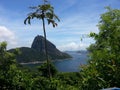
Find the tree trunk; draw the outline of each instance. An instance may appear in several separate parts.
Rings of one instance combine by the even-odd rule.
[[[47,63],[48,75],[49,78],[51,78],[51,77],[50,64],[48,56],[47,43],[46,35],[45,26],[45,22],[44,18],[42,18],[43,24],[44,37],[46,39],[44,40],[45,46],[45,52]]]

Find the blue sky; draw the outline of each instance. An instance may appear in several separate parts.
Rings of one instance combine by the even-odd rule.
[[[98,32],[98,29],[96,25],[97,25],[100,19],[100,15],[106,11],[104,7],[106,6],[110,6],[113,8],[120,9],[120,0],[61,0],[49,0],[49,1],[54,7],[55,12],[59,18],[60,18],[61,22],[58,22],[58,27],[54,28],[52,28],[52,24],[48,26],[46,22],[46,25],[47,37],[49,41],[53,42],[56,46],[59,49],[63,51],[68,50],[82,50],[89,46],[90,44],[94,42],[91,38],[86,38],[88,37],[83,38],[83,40],[81,43],[81,37],[86,35],[90,33],[91,32]],[[36,35],[43,35],[42,26],[42,25],[41,21],[37,20],[32,20],[32,24],[30,25],[24,25],[24,19],[26,18],[27,14],[31,12],[31,10],[27,7],[33,6],[37,6],[37,5],[42,3],[42,0],[0,0],[0,42],[5,41],[9,42],[8,43],[8,49],[18,47],[30,47],[33,40]]]

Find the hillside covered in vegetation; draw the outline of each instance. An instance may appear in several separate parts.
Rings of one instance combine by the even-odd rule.
[[[31,48],[27,47],[23,47],[17,48],[18,50],[19,48],[20,54],[16,56],[17,62],[22,63],[32,62],[39,61],[45,61],[46,59],[45,52],[44,37],[42,36],[38,36],[40,35],[36,36],[34,40],[33,41],[32,46],[31,44]],[[62,52],[56,48],[56,46],[49,41],[47,39],[47,45],[48,55],[50,60],[54,60],[61,59],[72,58],[69,54]],[[10,52],[14,52],[16,49],[12,49],[10,50],[8,51]]]

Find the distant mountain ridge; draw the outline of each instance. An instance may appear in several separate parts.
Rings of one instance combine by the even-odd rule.
[[[38,35],[34,38],[32,45],[31,44],[31,48],[27,47],[20,47],[19,49],[21,53],[20,55],[17,55],[17,62],[22,63],[32,62],[37,61],[45,61],[46,60],[45,51],[44,40],[46,39],[42,36]],[[71,56],[69,54],[62,52],[56,48],[56,46],[54,44],[47,40],[47,45],[48,55],[50,60],[62,59],[71,58]],[[16,49],[12,49],[8,51],[13,52],[16,51],[14,50]]]

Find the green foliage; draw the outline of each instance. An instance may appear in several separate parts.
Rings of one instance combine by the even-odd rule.
[[[82,77],[81,89],[82,88],[86,90],[96,90],[108,87],[112,87],[117,86],[115,87],[120,87],[119,82],[120,84],[120,76],[119,78],[120,72],[120,52],[120,10],[116,9],[112,9],[108,7],[107,8],[107,12],[101,15],[101,19],[98,25],[99,29],[100,30],[98,34],[94,33],[91,33],[90,36],[94,38],[96,42],[89,47],[88,49],[90,53],[89,55],[90,59],[88,65],[82,67],[81,73]]]
[[[46,63],[42,64],[42,65],[38,67],[38,71],[40,72],[41,76],[48,77],[49,77],[48,74],[48,68],[47,63]],[[49,63],[50,67],[50,72],[51,70],[50,74],[53,76],[55,76],[57,73],[58,72],[54,65],[51,63]]]
[[[80,78],[80,73],[58,73],[55,67],[50,63],[50,70],[53,77],[49,79],[47,68],[48,68],[47,63],[45,63],[38,68],[38,71],[30,71],[30,70],[25,68],[18,64],[17,65],[15,58],[17,50],[15,53],[13,53],[7,52],[6,48],[7,44],[4,42],[0,44],[0,76],[0,90],[79,90]]]
[[[58,78],[58,80],[62,81],[65,85],[69,85],[77,87],[79,87],[79,84],[82,82],[80,80],[81,76],[79,72],[72,72],[70,73],[59,73],[56,78]]]
[[[42,19],[40,20],[46,19],[48,22],[49,25],[50,23],[54,26],[53,27],[57,26],[57,22],[56,24],[55,20],[61,21],[60,20],[54,13],[54,8],[49,4],[42,4],[44,5],[39,5],[36,7],[29,7],[34,10],[36,11],[27,15],[29,16],[24,20],[24,24],[29,23],[27,24],[31,24],[31,19],[37,18],[38,19]]]
[[[40,90],[38,89],[45,90],[79,90],[79,88],[77,87],[79,87],[78,83],[76,84],[75,82],[79,82],[79,73],[61,73],[56,76],[56,77],[49,79],[45,77],[41,77],[39,76],[35,78],[34,79],[34,85],[33,85],[35,90]],[[69,82],[70,80],[70,84]]]
[[[48,78],[42,77],[36,77],[38,78],[34,78],[34,89],[37,90],[41,89],[42,90],[57,90],[57,88],[59,85],[59,81],[53,78],[50,80]]]
[[[17,66],[15,58],[17,51],[14,53],[7,52],[6,48],[7,44],[6,42],[2,42],[4,43],[0,43],[0,89],[3,90],[14,90],[18,89],[16,90],[22,90],[20,89],[25,90],[26,88],[30,88],[32,79],[30,79],[30,75],[25,72],[24,72],[21,70],[17,68]]]

